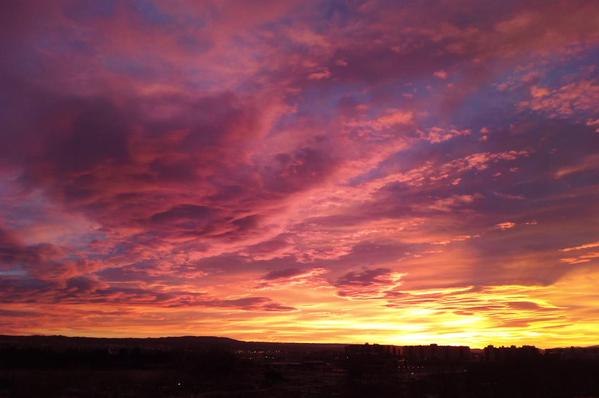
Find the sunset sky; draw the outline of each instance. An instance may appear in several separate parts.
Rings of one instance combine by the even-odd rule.
[[[247,340],[322,342],[372,342],[396,344],[534,344],[540,347],[599,344],[599,1],[481,1],[477,0],[417,1],[268,1],[34,0],[0,2],[0,334],[57,334],[91,336],[217,335]]]

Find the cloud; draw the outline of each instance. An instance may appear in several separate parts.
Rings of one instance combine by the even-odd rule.
[[[558,179],[566,177],[571,175],[580,173],[587,172],[599,169],[599,155],[590,155],[581,159],[580,159],[574,164],[559,168],[555,173],[555,177]]]
[[[438,70],[433,73],[433,77],[434,76],[439,79],[444,80],[445,80],[448,78],[448,74],[446,71],[442,70]]]
[[[355,271],[347,273],[335,281],[334,285],[339,289],[338,293],[340,296],[355,299],[366,299],[379,298],[383,297],[386,291],[393,289],[401,284],[400,279],[404,275],[386,268],[375,268],[373,269],[366,269],[362,271]]]
[[[491,321],[496,327],[505,328],[528,326],[532,324],[541,324],[554,321],[563,316],[562,309],[534,296],[535,289],[522,286],[490,286],[488,287],[462,287],[433,290],[405,291],[398,289],[387,294],[390,306],[395,307],[420,308],[420,309],[431,308],[444,312],[452,312],[458,315],[471,317],[475,319],[485,318]]]
[[[516,223],[507,221],[505,222],[503,222],[496,225],[496,229],[497,228],[501,230],[506,230],[514,228],[516,225]]]
[[[258,289],[285,289],[302,286],[310,289],[314,289],[328,286],[328,282],[324,279],[323,275],[327,273],[327,270],[323,268],[303,269],[297,268],[285,268],[271,271],[266,274],[261,278],[261,282],[255,287]]]
[[[17,275],[21,274],[33,276],[42,280],[55,280],[60,281],[72,276],[94,271],[98,267],[94,261],[70,256],[65,250],[65,248],[46,243],[31,245],[25,245],[12,233],[6,230],[0,229],[0,270]]]
[[[560,258],[560,262],[573,265],[594,262],[599,258],[599,251],[595,251],[589,250],[599,247],[599,242],[592,242],[574,246],[561,249],[560,251],[564,253],[572,253],[570,257],[564,257]]]
[[[455,195],[453,196],[437,200],[429,207],[432,209],[445,212],[454,210],[460,207],[467,206],[472,203],[478,198],[480,198],[480,195]]]
[[[311,80],[319,80],[328,79],[332,76],[331,72],[327,69],[323,69],[323,70],[310,73],[307,77]]]
[[[218,334],[257,339],[341,341],[422,342],[423,338],[451,343],[526,342],[547,344],[578,339],[596,329],[592,291],[586,287],[583,271],[597,262],[592,237],[599,233],[592,219],[599,211],[595,198],[597,161],[597,72],[593,61],[599,43],[598,6],[587,1],[557,2],[541,7],[530,1],[487,4],[468,0],[459,7],[449,2],[373,2],[311,7],[301,2],[177,2],[167,6],[150,0],[143,8],[130,4],[21,1],[18,5],[1,5],[0,124],[0,298],[3,302],[2,320],[9,333]],[[582,303],[568,289],[567,283],[582,285],[590,298]],[[550,332],[561,326],[565,337]]]
[[[572,247],[561,249],[562,252],[568,252],[586,249],[599,247],[599,242],[589,242],[591,243],[587,243]]]
[[[518,105],[523,108],[527,108],[538,112],[542,112],[553,118],[572,116],[576,114],[594,114],[599,103],[599,86],[593,81],[583,80],[577,82],[566,84],[555,89],[533,86],[531,89],[531,100],[522,102]]]
[[[427,132],[421,132],[420,134],[421,138],[428,141],[432,143],[441,143],[448,140],[458,136],[467,136],[471,134],[471,133],[468,129],[464,130],[460,130],[452,128],[450,129],[445,129],[438,127],[433,127]]]
[[[412,124],[414,116],[411,111],[398,109],[391,109],[374,119],[358,120],[349,122],[348,127],[367,130],[379,131],[400,125]]]
[[[207,207],[188,204],[181,204],[163,212],[157,213],[151,216],[150,219],[152,223],[164,224],[169,223],[176,223],[182,221],[186,221],[190,219],[204,219],[209,217],[214,211],[213,209]]]
[[[52,304],[82,304],[86,303],[120,305],[146,305],[165,308],[200,307],[228,308],[246,311],[291,311],[295,308],[275,302],[268,297],[256,296],[249,296],[238,298],[228,298],[212,297],[202,292],[188,291],[176,291],[149,286],[128,286],[116,287],[98,280],[85,277],[74,277],[66,280],[65,284],[49,283],[40,283],[33,280],[0,280],[0,285],[3,289],[3,293],[0,297],[0,301],[6,304],[27,303]]]
[[[264,275],[263,279],[268,280],[274,280],[278,279],[294,277],[303,273],[304,272],[300,269],[294,268],[289,268],[285,269],[275,270]]]
[[[599,133],[599,127],[598,127],[595,126],[599,126],[599,119],[588,119],[585,124],[588,126],[593,127],[597,127],[594,129],[596,130],[594,131]]]
[[[295,311],[294,307],[282,305],[282,304],[274,302],[270,299],[266,297],[242,297],[244,298],[228,299],[204,299],[197,301],[186,302],[186,300],[178,300],[174,303],[168,305],[172,307],[195,305],[211,307],[220,307],[237,309],[249,311],[273,311],[278,312]]]

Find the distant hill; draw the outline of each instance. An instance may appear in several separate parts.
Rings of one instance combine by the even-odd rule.
[[[225,337],[209,336],[188,336],[145,338],[106,338],[84,337],[70,337],[59,335],[42,335],[18,336],[0,335],[0,348],[14,347],[33,348],[38,348],[42,347],[56,349],[97,348],[132,348],[130,347],[182,350],[222,349],[233,350],[261,350],[283,349],[290,351],[300,350],[304,351],[333,350],[342,350],[347,344],[307,343],[248,342]]]
[[[132,347],[184,349],[217,348],[236,350],[261,349],[270,349],[283,348],[288,351],[298,351],[341,350],[349,344],[337,343],[295,343],[248,341],[242,341],[226,337],[210,336],[180,336],[148,338],[112,338],[90,337],[71,337],[59,335],[36,335],[22,336],[0,335],[0,347],[45,347],[68,348],[87,347],[91,348],[114,347]],[[572,348],[599,349],[599,345],[583,347],[557,347],[553,349],[567,349]],[[474,352],[482,352],[482,349],[470,349]]]
[[[106,338],[84,337],[69,337],[60,335],[44,336],[46,335],[16,336],[0,335],[0,346],[41,347],[39,346],[68,348],[75,347],[131,347],[164,348],[168,347],[175,348],[214,347],[232,348],[242,346],[244,342],[225,337],[205,336],[191,336],[171,337],[149,338]]]

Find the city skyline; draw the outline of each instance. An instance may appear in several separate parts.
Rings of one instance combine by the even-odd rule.
[[[211,335],[250,341],[465,345],[470,347],[531,345],[542,348],[599,345],[599,115],[599,3],[590,1],[366,1],[83,1],[7,2],[0,4],[0,334],[123,337]]]

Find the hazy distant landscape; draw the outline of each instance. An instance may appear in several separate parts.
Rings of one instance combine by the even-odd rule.
[[[462,346],[400,346],[248,342],[216,337],[174,337],[151,339],[119,339],[73,338],[57,336],[0,336],[0,397],[73,397],[360,397],[366,396],[419,398],[480,397],[599,397],[599,347],[540,350],[533,347],[488,347],[484,349],[472,349]]]

